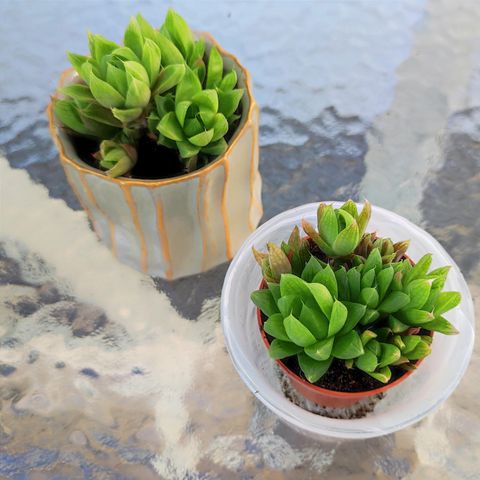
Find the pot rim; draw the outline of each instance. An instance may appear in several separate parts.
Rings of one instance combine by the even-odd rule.
[[[236,56],[225,50],[221,46],[209,32],[198,32],[197,35],[203,38],[213,46],[215,46],[223,57],[229,58],[241,71],[243,75],[245,83],[245,91],[248,101],[248,107],[243,122],[239,125],[229,143],[226,151],[211,162],[198,170],[174,177],[159,179],[136,179],[125,177],[110,177],[104,174],[101,170],[94,168],[82,161],[82,164],[71,158],[66,154],[63,142],[59,137],[57,130],[58,128],[53,110],[53,100],[57,98],[58,89],[63,86],[68,76],[74,72],[73,67],[67,68],[61,74],[55,92],[52,96],[47,108],[47,113],[49,124],[49,131],[58,149],[61,162],[66,163],[80,172],[94,175],[104,180],[121,185],[138,186],[143,186],[151,188],[156,188],[161,186],[184,182],[197,177],[201,177],[219,166],[224,164],[235,145],[252,122],[253,113],[258,107],[253,97],[252,90],[252,82],[250,73],[247,68],[242,65]]]
[[[279,359],[274,360],[277,364],[286,374],[302,384],[306,387],[320,394],[327,396],[339,398],[358,399],[373,396],[384,392],[397,385],[406,379],[416,371],[414,370],[407,371],[397,379],[394,381],[376,389],[356,392],[344,392],[327,389],[308,382],[292,371]],[[256,306],[257,317],[260,333],[268,351],[270,344],[263,328],[263,321],[260,309]],[[266,289],[266,281],[262,278],[259,289]],[[415,364],[417,368],[422,363],[423,358],[418,360]],[[429,331],[429,335],[433,337],[433,331]]]

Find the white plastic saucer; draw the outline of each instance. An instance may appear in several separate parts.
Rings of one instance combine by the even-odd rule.
[[[280,242],[287,239],[294,225],[300,225],[302,217],[315,224],[318,204],[311,203],[285,212],[271,219],[251,234],[233,260],[227,272],[222,292],[221,305],[222,324],[228,350],[238,373],[254,395],[282,420],[297,430],[314,437],[329,437],[359,439],[374,437],[392,433],[415,423],[436,409],[455,389],[465,372],[471,356],[474,342],[474,312],[473,303],[466,283],[458,267],[443,248],[431,235],[399,215],[378,207],[373,207],[371,220],[367,229],[396,241],[411,239],[409,254],[415,262],[428,251],[433,254],[432,269],[445,265],[452,265],[445,287],[447,291],[461,291],[462,299],[460,306],[446,314],[447,319],[454,324],[460,333],[454,336],[435,335],[432,353],[412,375],[400,385],[387,392],[386,397],[378,403],[374,411],[361,419],[333,419],[313,414],[291,403],[282,393],[278,379],[274,371],[274,364],[269,358],[260,337],[254,306],[249,297],[250,293],[258,288],[261,278],[261,272],[251,253],[252,246],[264,250],[267,241]],[[336,207],[341,205],[337,202],[329,202]]]

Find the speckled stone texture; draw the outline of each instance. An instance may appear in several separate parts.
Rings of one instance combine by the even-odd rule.
[[[195,29],[210,31],[227,50],[236,54],[253,75],[255,95],[261,107],[261,171],[263,178],[264,221],[287,208],[322,199],[367,198],[414,221],[438,238],[461,267],[480,310],[480,222],[480,4],[474,0],[336,1],[267,1],[125,2],[6,1],[0,2],[0,143],[1,157],[0,284],[0,479],[298,479],[480,479],[480,353],[477,347],[470,368],[457,390],[436,413],[395,435],[363,441],[313,441],[286,427],[252,397],[237,375],[225,350],[219,324],[218,300],[227,264],[206,273],[172,282],[148,278],[119,265],[98,243],[65,179],[48,132],[45,108],[61,71],[68,66],[64,50],[85,53],[87,30],[118,40],[130,16],[140,10],[152,23],[160,24],[168,5],[174,6]],[[5,184],[5,175],[19,183],[17,189]],[[15,168],[29,174],[18,178]]]

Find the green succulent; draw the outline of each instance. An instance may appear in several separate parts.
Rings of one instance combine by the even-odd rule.
[[[307,240],[300,237],[299,229],[296,225],[289,238],[288,242],[283,242],[280,248],[272,242],[267,243],[268,253],[262,253],[253,248],[252,249],[254,256],[262,270],[263,276],[267,282],[279,282],[282,273],[293,273],[299,275],[303,270],[310,257]]]
[[[205,43],[203,39],[196,40],[186,22],[177,13],[170,9],[161,28],[157,31],[140,14],[130,20],[124,35],[123,45],[119,45],[99,35],[89,34],[89,44],[90,56],[68,53],[69,59],[79,76],[75,82],[60,89],[63,98],[54,99],[54,112],[63,126],[83,136],[117,143],[119,153],[126,144],[136,149],[139,139],[147,134],[164,146],[175,149],[191,170],[197,167],[196,156],[200,154],[203,163],[224,152],[227,146],[224,137],[237,118],[235,113],[243,94],[243,89],[236,89],[237,77],[234,69],[224,74],[222,58],[214,46],[210,51],[207,69],[205,65]],[[127,174],[129,162],[124,161],[113,169],[112,154],[108,161],[102,157],[105,149],[101,149],[95,156],[101,168],[108,168],[108,175],[117,176]],[[108,143],[107,149],[110,153],[112,144]]]
[[[205,48],[205,43],[202,37],[196,41],[194,36],[188,25],[182,17],[172,9],[169,9],[166,16],[164,23],[160,29],[160,34],[154,33],[158,37],[157,42],[161,44],[166,44],[165,39],[168,39],[176,47],[176,51],[170,53],[171,59],[171,63],[183,63],[179,61],[181,57],[186,64],[195,72],[202,83],[205,77],[205,64],[204,60]]]
[[[323,203],[320,204],[317,212],[317,225],[318,231],[308,222],[304,219],[302,222],[303,229],[307,234],[327,256],[334,258],[347,256],[353,254],[363,236],[366,227],[370,218],[371,212],[371,206],[367,200],[361,212],[358,213],[356,205],[352,200],[348,200],[344,205],[337,209],[330,205]]]
[[[107,170],[106,174],[112,177],[116,177],[123,174],[125,172],[131,170],[137,161],[137,154],[135,149],[131,145],[125,144],[120,144],[111,140],[103,140],[100,145],[100,150],[96,156],[99,161],[101,167]]]
[[[223,60],[216,48],[212,47],[210,52],[206,77],[206,88],[204,88],[197,72],[188,67],[182,80],[178,85],[174,94],[155,97],[156,110],[150,115],[149,122],[150,130],[159,134],[157,142],[170,148],[177,148],[181,157],[187,164],[189,171],[197,167],[198,156],[217,156],[223,153],[227,147],[225,137],[231,124],[238,118],[235,114],[243,94],[243,89],[233,89],[237,82],[236,71],[232,70],[223,76]]]
[[[403,241],[395,243],[389,238],[381,238],[376,235],[376,233],[367,233],[369,234],[364,234],[360,242],[354,252],[354,254],[362,258],[362,260],[367,258],[370,253],[374,248],[378,248],[381,254],[383,263],[387,263],[396,262],[403,259],[409,246],[410,241]]]
[[[267,287],[251,293],[251,299],[267,318],[262,328],[273,338],[269,351],[271,358],[278,359],[295,356],[301,369],[308,381],[315,383],[327,372],[334,358],[345,362],[346,368],[357,368],[386,384],[391,378],[391,365],[407,370],[415,368],[415,362],[431,353],[431,337],[421,332],[437,332],[449,335],[458,333],[454,326],[444,317],[444,313],[456,307],[461,299],[459,292],[443,292],[449,266],[430,271],[432,256],[426,253],[414,266],[408,259],[404,259],[407,242],[395,248],[389,239],[370,237],[366,244],[370,250],[367,256],[351,255],[347,261],[337,262],[338,258],[327,257],[320,260],[309,252],[307,239],[301,239],[297,227],[286,244],[279,247],[272,243],[268,243],[268,253],[253,252],[261,268]],[[318,230],[326,230],[322,223]],[[353,208],[350,217],[355,218]]]

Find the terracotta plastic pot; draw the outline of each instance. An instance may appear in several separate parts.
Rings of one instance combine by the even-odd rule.
[[[357,392],[340,392],[319,387],[306,381],[292,371],[280,360],[274,360],[289,379],[292,386],[301,396],[321,406],[340,408],[348,407],[368,398],[387,391],[407,379],[415,370],[408,371],[396,380],[379,388],[373,390]],[[261,311],[257,307],[257,318],[262,338],[267,348],[270,348],[270,343],[263,329],[263,321]],[[263,279],[260,285],[260,289],[266,288],[266,284]],[[419,329],[415,328],[410,330],[411,334],[418,333]],[[417,368],[423,359],[416,361]],[[433,332],[430,332],[430,336],[433,336]]]
[[[258,167],[259,157],[258,131],[259,125],[259,108],[253,97],[250,74],[233,55],[223,50],[209,34],[200,33],[205,38],[207,51],[215,44],[222,55],[226,69],[234,68],[237,72],[239,85],[246,90],[242,100],[242,116],[240,123],[225,152],[203,168],[190,173],[171,178],[147,180],[124,177],[110,178],[101,171],[83,162],[77,154],[69,137],[59,125],[50,102],[48,109],[50,132],[58,148],[61,162],[68,182],[88,216],[98,236],[118,260],[150,275],[173,279],[205,271],[231,259],[251,232],[256,228],[262,215],[261,179]],[[61,77],[59,87],[75,81],[76,73],[68,68]]]

